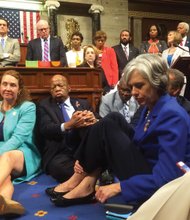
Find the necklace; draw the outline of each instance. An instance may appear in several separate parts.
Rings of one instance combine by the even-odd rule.
[[[150,114],[150,110],[148,110],[146,115],[145,119],[144,132],[146,132],[150,125],[150,121],[151,122],[149,118],[148,120],[148,118]]]

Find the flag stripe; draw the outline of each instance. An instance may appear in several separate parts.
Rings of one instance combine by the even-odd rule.
[[[28,41],[33,39],[37,37],[36,24],[40,19],[40,12],[38,11],[35,12],[31,11],[21,11],[14,9],[6,9],[0,8],[0,16],[4,17],[8,21],[10,25],[9,27],[9,31],[8,35],[13,38],[18,38],[21,43],[28,43]]]

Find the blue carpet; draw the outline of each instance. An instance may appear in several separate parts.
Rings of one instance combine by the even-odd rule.
[[[63,208],[65,207],[57,207],[50,201],[48,196],[45,194],[44,190],[48,187],[54,186],[58,184],[54,179],[49,176],[42,174],[31,181],[17,185],[15,185],[15,190],[14,194],[13,199],[21,203],[25,208],[26,212],[23,216],[16,218],[12,218],[10,219],[29,220],[34,220],[38,219],[47,220],[104,220],[106,219],[105,215],[105,211],[103,205],[99,203],[90,204],[84,205],[80,205],[69,207]],[[5,219],[4,217],[0,219]]]

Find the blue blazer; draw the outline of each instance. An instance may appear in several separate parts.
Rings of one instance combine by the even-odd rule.
[[[36,119],[36,108],[34,103],[30,102],[25,102],[18,106],[14,107],[5,113],[5,117],[4,121],[3,130],[4,141],[0,141],[0,155],[6,152],[14,150],[19,150],[23,152],[25,160],[26,176],[20,177],[13,181],[18,183],[24,181],[29,180],[39,173],[40,169],[40,155],[34,143],[33,131]],[[2,121],[3,115],[0,111],[0,121]]]
[[[147,112],[147,108],[144,109],[142,113],[138,124],[135,130],[134,141],[141,151],[152,169],[152,174],[137,175],[130,178],[121,182],[122,194],[127,202],[132,201],[137,201],[144,200],[151,196],[155,191],[163,185],[172,180],[182,175],[182,173],[176,165],[178,161],[190,162],[190,118],[186,111],[178,104],[175,98],[168,95],[163,95],[159,100],[154,107],[147,119],[146,118]],[[144,127],[148,120],[150,120],[148,129],[144,132]]]

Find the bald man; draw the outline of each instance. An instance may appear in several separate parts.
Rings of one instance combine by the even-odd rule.
[[[42,162],[43,170],[48,174],[49,174],[57,180],[61,182],[65,181],[72,175],[74,171],[73,169],[75,160],[73,156],[77,148],[80,143],[82,136],[86,130],[84,128],[95,123],[97,120],[92,112],[91,108],[86,100],[70,98],[69,93],[71,89],[66,78],[61,75],[56,75],[52,77],[50,84],[51,88],[51,96],[45,99],[40,102],[37,108],[37,119],[38,123],[37,125],[38,135],[40,138],[39,146],[41,151],[42,157]]]
[[[28,44],[26,59],[27,60],[31,60],[36,61],[34,60],[47,61],[60,61],[62,66],[66,66],[67,62],[66,59],[65,48],[61,39],[62,38],[50,36],[50,28],[48,22],[45,20],[39,20],[37,24],[37,32],[39,36],[40,37],[33,40],[31,40]],[[47,51],[47,53],[45,56],[45,52],[43,51]],[[47,43],[47,47],[46,45]]]

